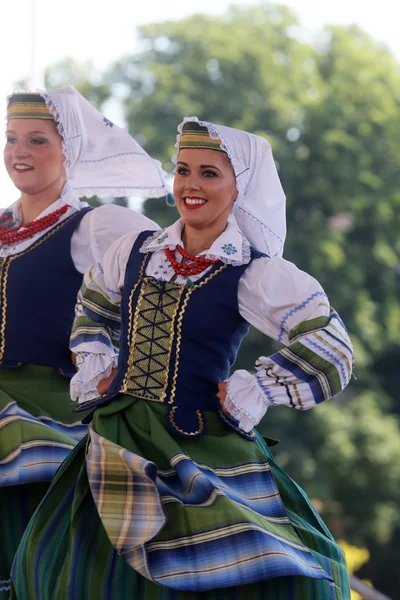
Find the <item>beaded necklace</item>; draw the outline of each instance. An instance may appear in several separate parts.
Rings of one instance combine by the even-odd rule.
[[[9,228],[4,227],[8,221],[13,218],[12,215],[7,215],[0,217],[0,244],[15,244],[24,240],[32,237],[38,233],[54,225],[59,219],[68,209],[70,205],[64,205],[64,206],[49,214],[36,220]]]
[[[166,248],[164,252],[175,273],[175,274],[188,277],[192,275],[200,274],[210,266],[221,262],[217,259],[210,259],[203,257],[198,257],[191,255],[185,251],[179,244],[176,249],[183,258],[191,262],[191,264],[180,262],[176,259],[174,251]]]

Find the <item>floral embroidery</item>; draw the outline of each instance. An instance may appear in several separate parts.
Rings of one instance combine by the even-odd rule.
[[[230,243],[222,246],[222,248],[223,252],[227,254],[229,256],[237,253],[238,252],[237,248]]]
[[[168,233],[166,231],[162,236],[157,239],[157,242],[160,244],[164,242],[168,237]]]
[[[10,209],[6,209],[0,216],[1,220],[5,220],[5,222],[1,223],[0,224],[0,228],[9,229],[21,224],[21,219],[14,215],[13,211]]]
[[[110,120],[105,117],[103,118],[103,122],[104,122],[106,126],[113,127],[114,125]]]

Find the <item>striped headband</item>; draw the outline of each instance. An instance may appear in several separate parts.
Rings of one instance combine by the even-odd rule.
[[[196,122],[186,122],[183,127],[179,142],[179,150],[187,148],[196,149],[208,149],[222,151],[221,144],[222,143],[220,139],[212,139],[210,136],[207,128],[200,125]]]
[[[40,94],[34,93],[15,93],[8,98],[7,115],[7,120],[16,119],[31,119],[54,120],[53,116],[47,108],[45,100]]]

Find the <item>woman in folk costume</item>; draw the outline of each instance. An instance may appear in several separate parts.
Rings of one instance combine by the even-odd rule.
[[[180,125],[174,194],[181,219],[163,231],[128,234],[109,249],[101,262],[89,270],[78,299],[71,346],[78,358],[80,369],[70,385],[78,411],[91,409],[88,438],[79,443],[60,468],[46,496],[25,532],[13,566],[11,598],[23,600],[68,599],[122,600],[126,598],[163,599],[214,599],[348,600],[348,579],[343,554],[302,490],[276,465],[267,445],[254,428],[272,404],[308,409],[338,393],[348,384],[352,369],[352,347],[345,329],[318,282],[281,257],[285,234],[285,200],[268,143],[256,135],[188,118]],[[255,375],[241,370],[228,374],[249,324],[287,346],[272,356],[258,358]],[[112,340],[120,336],[119,357]],[[99,384],[99,366],[105,377]]]
[[[29,519],[45,492],[59,465],[86,431],[78,415],[73,415],[68,382],[76,370],[71,361],[69,342],[77,294],[86,268],[99,260],[109,246],[124,233],[157,227],[145,217],[118,206],[106,205],[93,210],[78,198],[84,195],[166,195],[163,175],[157,163],[147,155],[128,133],[107,121],[73,87],[41,94],[14,94],[9,98],[4,156],[7,171],[22,197],[0,215],[0,507],[1,525],[0,572],[0,597],[8,597],[10,584],[9,575],[14,554]]]

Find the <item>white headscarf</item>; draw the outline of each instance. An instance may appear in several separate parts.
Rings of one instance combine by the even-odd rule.
[[[114,197],[128,196],[149,197],[160,197],[168,194],[164,173],[159,162],[150,157],[131,136],[128,132],[112,123],[99,112],[73,87],[67,87],[56,90],[40,93],[54,117],[60,134],[63,139],[63,149],[66,159],[65,166],[67,178],[65,193],[72,191],[79,197],[85,196]]]
[[[177,141],[175,146],[179,149],[179,142],[183,127],[186,122],[196,122],[201,126],[206,127],[211,138],[221,140],[221,149],[226,152],[231,162],[236,178],[238,197],[233,206],[233,212],[240,228],[253,247],[271,257],[282,255],[286,234],[286,224],[285,195],[278,176],[270,145],[266,140],[254,134],[224,126],[216,125],[205,121],[201,121],[196,117],[186,117],[178,127]],[[176,154],[172,160],[176,163]]]

